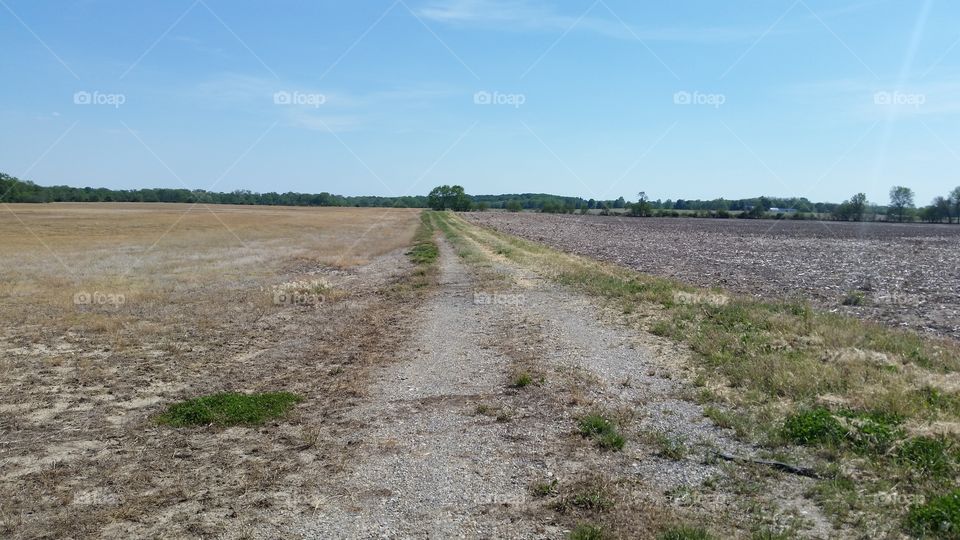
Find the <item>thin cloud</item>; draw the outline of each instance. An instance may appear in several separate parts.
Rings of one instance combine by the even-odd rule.
[[[578,31],[587,31],[613,39],[632,40],[639,38],[646,41],[697,43],[710,43],[739,42],[755,40],[764,33],[764,28],[724,27],[671,27],[641,28],[633,26],[627,28],[613,17],[605,18],[598,16],[607,12],[600,6],[578,22],[578,16],[561,14],[551,6],[526,0],[436,0],[416,11],[420,17],[444,24],[470,25],[518,31],[564,31],[574,26]],[[869,0],[855,4],[827,10],[818,14],[822,19],[843,16],[875,6],[884,0]],[[787,28],[779,33],[788,33]]]

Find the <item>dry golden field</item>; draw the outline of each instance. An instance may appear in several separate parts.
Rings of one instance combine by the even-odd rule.
[[[354,370],[381,353],[389,332],[397,332],[388,304],[404,299],[384,293],[411,268],[405,254],[419,222],[416,210],[250,207],[161,204],[50,204],[0,206],[0,489],[0,536],[37,537],[51,536],[222,535],[240,536],[255,516],[243,508],[272,513],[311,503],[307,495],[291,501],[290,493],[314,493],[309,483],[335,464],[337,452],[320,451],[324,433],[337,430],[336,413],[361,386]],[[222,430],[175,430],[158,426],[153,417],[171,402],[221,391],[253,392],[272,390],[296,391],[307,402],[297,423]],[[331,286],[310,305],[277,302],[274,292],[285,283],[318,280]],[[272,486],[284,482],[284,497],[271,497]]]

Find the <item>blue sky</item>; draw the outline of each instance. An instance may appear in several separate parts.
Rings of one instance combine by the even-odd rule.
[[[460,183],[471,193],[544,192],[598,198],[634,197],[642,189],[655,199],[794,195],[837,202],[860,190],[881,203],[894,183],[912,186],[920,205],[960,184],[960,4],[943,0],[743,0],[739,2],[603,0],[552,2],[533,0],[462,0],[280,1],[170,0],[161,2],[0,0],[3,84],[0,88],[0,170],[38,183],[119,188],[174,187],[396,195],[423,194],[439,183]]]

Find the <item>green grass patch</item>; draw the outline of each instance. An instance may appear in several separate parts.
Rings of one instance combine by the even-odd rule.
[[[582,436],[593,439],[598,446],[605,449],[622,450],[626,443],[626,439],[619,432],[614,422],[603,415],[598,413],[593,413],[582,417],[579,421],[579,429]]]
[[[229,426],[236,425],[257,425],[281,416],[302,399],[300,396],[286,392],[271,392],[258,394],[221,393],[188,400],[171,406],[156,419],[162,424],[177,427],[207,425]]]
[[[783,434],[785,438],[794,443],[803,445],[818,444],[841,444],[847,436],[848,430],[828,409],[820,407],[795,413],[787,417],[783,426]]]
[[[913,506],[910,510],[905,520],[906,529],[913,534],[922,538],[960,539],[960,489],[955,489],[950,492],[932,499],[924,504]]]
[[[608,538],[601,527],[590,524],[582,524],[577,525],[571,532],[568,537],[571,540],[602,540]]]
[[[430,212],[425,211],[421,215],[421,224],[415,234],[413,247],[408,251],[407,255],[413,263],[419,266],[428,266],[434,264],[439,257],[439,249],[433,238],[434,229],[432,216]]]
[[[930,437],[922,436],[909,439],[902,444],[897,452],[896,460],[901,464],[905,465],[918,474],[925,475],[951,475],[955,468],[954,460],[957,453],[954,442],[943,437]]]

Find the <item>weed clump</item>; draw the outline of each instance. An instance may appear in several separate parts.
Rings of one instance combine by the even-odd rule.
[[[532,384],[533,380],[530,374],[525,372],[521,372],[515,376],[512,383],[515,388],[523,388],[528,386]]]
[[[848,434],[847,429],[825,408],[819,407],[790,415],[784,423],[783,432],[785,438],[795,443],[807,445],[818,443],[840,444]]]
[[[585,437],[592,438],[598,446],[605,449],[620,450],[625,446],[626,439],[620,434],[612,421],[600,414],[596,413],[587,415],[580,419],[579,425],[580,433]]]
[[[943,437],[930,437],[922,436],[907,440],[898,450],[897,457],[898,462],[909,467],[918,474],[947,475],[954,469],[950,455],[953,445]]]

